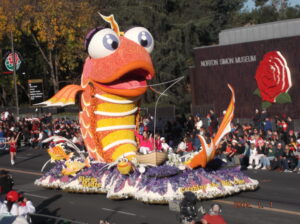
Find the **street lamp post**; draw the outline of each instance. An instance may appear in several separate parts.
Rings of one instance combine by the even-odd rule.
[[[16,116],[19,117],[19,109],[18,94],[17,85],[16,68],[16,63],[15,59],[14,44],[13,37],[13,33],[11,30],[10,34],[11,40],[11,49],[13,57],[13,73],[14,83],[15,95],[16,111]]]

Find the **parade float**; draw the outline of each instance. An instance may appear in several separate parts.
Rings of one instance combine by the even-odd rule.
[[[52,136],[44,142],[51,142],[48,151],[54,166],[34,183],[45,188],[61,189],[69,192],[92,193],[105,193],[109,199],[120,199],[133,198],[148,203],[167,203],[172,200],[182,199],[184,192],[191,191],[200,199],[208,199],[230,195],[241,191],[252,190],[258,188],[258,181],[252,179],[242,173],[238,167],[212,169],[207,167],[207,163],[213,163],[216,151],[221,139],[231,130],[230,125],[234,115],[235,97],[233,88],[228,85],[232,95],[228,108],[218,131],[209,144],[203,136],[199,136],[202,146],[200,151],[191,153],[182,157],[176,154],[161,155],[155,154],[143,156],[139,155],[135,132],[138,128],[138,116],[141,97],[146,91],[148,87],[147,80],[151,80],[155,76],[150,54],[154,46],[153,37],[147,29],[142,27],[135,27],[125,32],[121,32],[113,16],[106,17],[101,15],[104,20],[110,23],[111,28],[96,27],[86,37],[85,46],[89,56],[85,62],[80,86],[74,85],[66,86],[50,99],[42,103],[46,106],[63,106],[75,104],[76,95],[81,94],[81,110],[79,114],[80,129],[85,144],[86,152],[80,151],[73,143],[66,139],[58,136]],[[160,165],[147,163],[157,157]]]

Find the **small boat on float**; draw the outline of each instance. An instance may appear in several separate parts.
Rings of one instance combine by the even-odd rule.
[[[167,152],[152,152],[148,154],[137,154],[137,159],[139,163],[144,164],[156,166],[160,165],[166,161],[167,159]]]

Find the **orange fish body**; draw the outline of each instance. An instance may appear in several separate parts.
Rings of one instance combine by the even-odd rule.
[[[48,153],[53,161],[65,160],[69,160],[73,155],[73,153],[67,154],[66,153],[63,149],[63,147],[61,145],[57,145],[48,149]]]
[[[121,43],[118,50],[113,54],[107,57],[96,60],[88,58],[85,63],[82,79],[81,86],[84,90],[81,99],[82,110],[79,115],[82,135],[90,156],[99,161],[112,162],[122,157],[126,157],[131,160],[135,155],[137,148],[134,132],[136,128],[136,114],[138,110],[138,104],[140,96],[146,92],[147,87],[146,79],[152,79],[154,71],[150,56],[142,47],[124,37],[120,37]],[[125,73],[129,77],[131,71],[133,76],[139,78],[139,76],[146,78],[141,81],[134,80],[120,84],[113,81],[120,79]],[[106,83],[113,83],[112,87]],[[126,87],[140,87],[131,89]],[[142,73],[140,76],[138,72]]]
[[[74,175],[78,172],[85,167],[90,167],[90,161],[88,157],[87,157],[85,161],[84,162],[74,161],[66,161],[65,166],[67,167],[63,169],[62,169],[61,173],[64,175]]]
[[[79,114],[80,127],[84,142],[90,157],[98,161],[108,163],[113,162],[121,158],[126,158],[130,160],[136,157],[137,145],[134,133],[136,127],[136,117],[140,97],[147,91],[147,81],[153,78],[155,73],[150,55],[148,50],[153,48],[153,42],[151,34],[144,28],[139,27],[133,28],[126,32],[124,36],[119,36],[110,29],[99,30],[92,38],[87,49],[90,55],[85,62],[80,86],[74,85],[66,86],[50,99],[44,103],[48,106],[57,105],[63,106],[75,103],[76,94],[82,91],[81,98],[81,110]],[[102,42],[103,46],[97,51],[98,44]],[[112,48],[111,52],[103,47]]]

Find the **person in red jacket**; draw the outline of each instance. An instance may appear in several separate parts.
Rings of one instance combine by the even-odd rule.
[[[208,214],[206,214],[202,217],[201,222],[203,224],[226,224],[226,221],[225,221],[220,213],[221,213],[221,206],[218,204],[213,204],[210,209]]]

